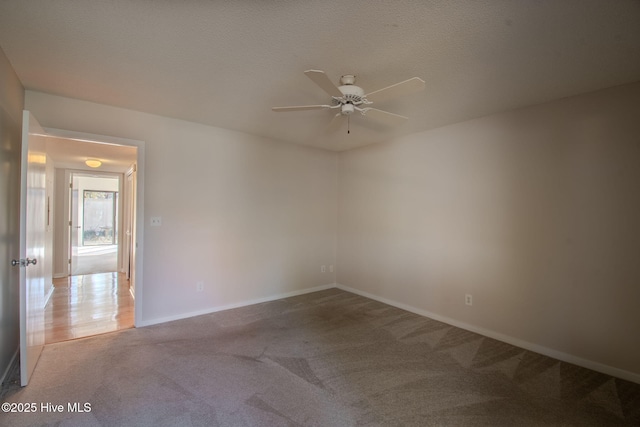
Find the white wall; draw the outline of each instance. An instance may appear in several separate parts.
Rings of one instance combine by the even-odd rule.
[[[335,264],[337,173],[337,155],[331,152],[286,144],[246,134],[128,110],[27,91],[25,104],[43,126],[145,141],[145,181],[144,282],[142,316],[144,324],[190,315],[222,307],[333,284],[335,280],[333,273],[320,273],[320,265]],[[149,227],[149,217],[162,217],[161,227]],[[197,281],[204,281],[204,292],[196,292]]]
[[[560,357],[640,381],[640,341],[638,337],[640,288],[640,84],[634,84],[487,117],[405,137],[393,143],[344,152],[340,156],[338,252],[338,284],[499,337]],[[464,294],[473,294],[473,306],[464,305]]]
[[[10,260],[19,258],[20,165],[22,114],[24,99],[24,89],[2,50],[0,49],[0,210],[0,373],[0,383],[4,380],[11,363],[15,356],[19,345],[19,267],[10,267]]]

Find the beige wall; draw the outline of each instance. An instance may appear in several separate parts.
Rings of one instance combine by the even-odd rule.
[[[8,368],[17,351],[19,343],[19,287],[19,267],[11,267],[9,263],[11,259],[19,258],[19,225],[20,167],[22,113],[24,101],[24,90],[13,69],[0,48],[0,209],[0,383],[4,380]]]
[[[335,264],[337,176],[337,155],[331,152],[286,144],[242,133],[101,105],[27,91],[25,104],[43,126],[145,141],[144,198],[144,257],[142,325],[205,312],[218,308],[334,284],[334,273],[320,273],[320,266]],[[149,217],[162,217],[162,226],[149,227]],[[204,292],[196,292],[196,283],[204,281]]]
[[[345,152],[340,155],[338,253],[338,284],[497,337],[559,357],[640,381],[640,342],[638,338],[640,287],[640,83],[474,120],[406,137],[392,143]],[[473,294],[473,306],[464,305],[464,294]]]

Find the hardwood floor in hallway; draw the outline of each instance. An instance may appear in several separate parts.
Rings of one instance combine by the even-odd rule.
[[[112,272],[72,276],[53,280],[55,290],[45,310],[45,340],[47,344],[95,335],[134,327],[134,301],[129,291],[129,282],[123,273]]]

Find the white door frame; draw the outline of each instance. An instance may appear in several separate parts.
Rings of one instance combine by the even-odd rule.
[[[134,242],[133,235],[135,232],[135,223],[134,225],[135,216],[134,203],[136,179],[137,174],[135,164],[124,174],[122,193],[122,229],[123,235],[122,240],[122,256],[121,263],[127,278],[130,282],[130,293],[135,299],[135,280],[131,280],[135,275],[135,271],[134,258],[135,252],[132,246]]]
[[[130,146],[137,147],[136,169],[137,173],[136,181],[135,220],[135,275],[134,326],[142,325],[143,288],[143,266],[144,234],[144,175],[145,141],[72,131],[50,128],[44,128],[47,134],[51,136],[86,142]]]

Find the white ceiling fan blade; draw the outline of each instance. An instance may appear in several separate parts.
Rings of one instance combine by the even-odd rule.
[[[324,132],[331,133],[337,131],[341,126],[343,122],[343,117],[341,113],[338,113],[334,115],[332,119],[326,127]]]
[[[407,117],[372,108],[363,109],[365,117],[367,117],[377,121],[388,126],[396,126],[402,124],[408,120]]]
[[[417,77],[415,77],[405,81],[383,88],[365,95],[366,99],[372,102],[382,102],[397,97],[406,95],[423,90],[425,87],[425,81]]]
[[[305,106],[294,106],[276,107],[272,107],[272,111],[277,112],[302,111],[309,110],[318,110],[322,109],[331,108],[331,106],[327,105],[307,105]]]
[[[321,88],[326,92],[333,97],[342,97],[343,95],[341,91],[338,88],[329,78],[323,71],[317,70],[308,70],[303,73],[308,77]]]

